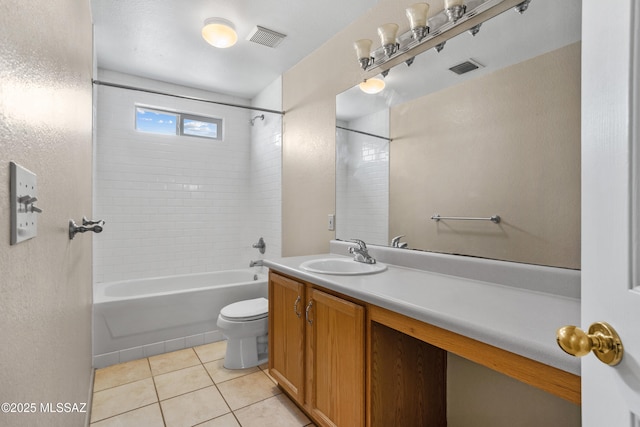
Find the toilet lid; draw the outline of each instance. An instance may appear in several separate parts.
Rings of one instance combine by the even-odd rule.
[[[220,312],[221,316],[228,319],[241,320],[255,320],[266,317],[268,314],[268,299],[261,297],[259,298],[236,302],[226,306]]]

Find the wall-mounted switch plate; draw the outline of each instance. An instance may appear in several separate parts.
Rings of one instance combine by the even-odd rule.
[[[37,223],[38,215],[41,210],[34,205],[37,200],[37,186],[36,175],[32,172],[14,162],[10,162],[10,198],[11,220],[10,244],[13,245],[37,236]]]
[[[333,231],[335,230],[335,214],[329,214],[328,217],[328,230]]]

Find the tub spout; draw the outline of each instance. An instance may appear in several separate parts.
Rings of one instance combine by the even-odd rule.
[[[255,261],[251,260],[249,266],[250,267],[259,266],[263,266],[263,260],[257,260]]]

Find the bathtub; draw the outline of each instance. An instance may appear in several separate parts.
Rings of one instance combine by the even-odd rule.
[[[96,368],[193,346],[223,340],[222,333],[217,329],[216,321],[220,311],[224,306],[234,302],[268,295],[267,275],[251,269],[241,269],[216,272],[169,276],[97,284],[94,293],[93,316],[93,363]]]

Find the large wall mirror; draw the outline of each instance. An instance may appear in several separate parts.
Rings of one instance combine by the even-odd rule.
[[[484,23],[477,35],[463,33],[447,41],[443,51],[429,50],[417,56],[411,66],[401,64],[394,67],[384,79],[387,87],[376,95],[365,94],[357,86],[336,96],[336,238],[343,240],[357,238],[373,244],[388,245],[393,237],[404,234],[408,248],[579,269],[580,189],[580,68],[581,0],[533,0],[523,15],[509,10]],[[498,225],[488,221],[432,221],[433,214],[461,217],[488,217],[499,214],[502,220]],[[480,68],[459,75],[448,69],[466,61],[476,63]]]

